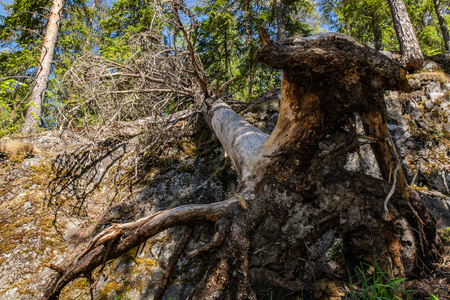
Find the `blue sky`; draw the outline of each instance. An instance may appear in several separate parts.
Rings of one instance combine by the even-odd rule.
[[[8,0],[4,1],[0,1],[0,14],[1,16],[5,16],[6,14],[5,12],[3,3],[8,3],[12,0]]]

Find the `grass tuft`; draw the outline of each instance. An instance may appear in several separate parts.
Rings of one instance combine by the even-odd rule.
[[[0,152],[4,154],[10,160],[16,163],[20,163],[26,158],[36,153],[39,153],[38,149],[31,143],[19,141],[18,139],[4,138],[0,140]]]

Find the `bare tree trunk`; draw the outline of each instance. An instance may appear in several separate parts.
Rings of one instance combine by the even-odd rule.
[[[251,1],[247,1],[245,5],[244,13],[245,23],[245,38],[247,50],[248,60],[249,58],[249,64],[247,80],[248,90],[248,97],[250,100],[253,96],[253,80],[252,76],[253,66],[253,58],[250,40],[251,39],[250,34],[250,26],[252,15],[250,9],[250,5]]]
[[[54,52],[57,39],[61,14],[65,1],[63,0],[53,0],[49,18],[47,25],[46,32],[40,56],[35,83],[31,95],[29,108],[28,108],[24,126],[22,130],[22,133],[35,132],[39,125],[44,97],[51,69]]]
[[[278,40],[286,39],[287,37],[285,19],[285,14],[283,6],[283,0],[275,0],[276,11],[277,29],[277,36]]]
[[[382,31],[381,30],[377,13],[375,12],[373,16],[371,21],[374,38],[374,42],[375,50],[380,51],[383,49]]]
[[[408,71],[412,72],[419,69],[423,66],[423,62],[424,58],[418,41],[413,27],[409,18],[407,10],[403,0],[388,0],[394,25],[394,28],[396,32],[397,38],[399,42],[401,54],[403,55],[403,61]]]
[[[441,7],[440,0],[434,0],[434,4],[436,13],[442,33],[446,50],[450,52],[450,37],[446,22],[444,18],[443,12]]]

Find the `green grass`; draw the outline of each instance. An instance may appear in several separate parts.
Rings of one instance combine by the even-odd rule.
[[[376,260],[373,266],[362,263],[360,267],[356,267],[355,269],[358,282],[354,283],[352,279],[350,281],[351,285],[351,295],[352,299],[357,300],[361,299],[364,300],[402,300],[411,299],[413,291],[407,291],[402,288],[401,283],[408,279],[404,278],[391,279],[388,273],[382,270]],[[372,273],[368,275],[367,270],[372,269]]]

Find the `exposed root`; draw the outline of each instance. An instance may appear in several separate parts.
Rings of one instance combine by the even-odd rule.
[[[202,253],[208,252],[209,251],[220,246],[225,238],[229,228],[229,222],[224,218],[217,220],[216,225],[217,229],[210,243],[206,244],[203,248],[197,249],[194,250],[189,253],[188,253],[187,257],[191,259],[192,258]]]
[[[168,210],[159,212],[154,215],[137,220],[137,221],[124,224],[115,224],[96,236],[86,249],[72,262],[66,267],[59,267],[52,265],[48,265],[53,269],[57,270],[58,274],[50,285],[42,299],[53,299],[57,298],[62,289],[70,282],[77,278],[84,276],[109,260],[114,259],[160,232],[174,226],[191,224],[195,222],[216,221],[221,217],[227,214],[227,211],[239,203],[236,199],[232,198],[231,199],[217,203],[201,205],[192,205],[182,206]]]
[[[169,282],[170,277],[179,259],[185,248],[185,247],[189,240],[193,232],[193,227],[187,227],[181,239],[177,244],[167,266],[164,274],[154,298],[154,300],[162,300],[163,296]]]
[[[389,199],[391,198],[395,191],[397,180],[397,173],[400,168],[400,165],[397,163],[395,168],[393,176],[392,187],[390,191],[384,201],[384,206],[385,216],[386,220],[389,213],[388,206]]]
[[[231,267],[227,259],[222,258],[216,265],[208,270],[204,275],[201,281],[191,293],[188,298],[189,300],[196,299],[208,299],[212,300],[217,299],[223,299],[223,294],[226,287],[229,281],[229,276]]]
[[[264,280],[270,282],[272,286],[278,287],[295,292],[300,292],[303,288],[304,285],[301,281],[297,280],[292,281],[285,278],[281,276],[275,272],[267,269],[265,268],[252,268],[251,273],[252,277],[257,277],[264,278]]]

